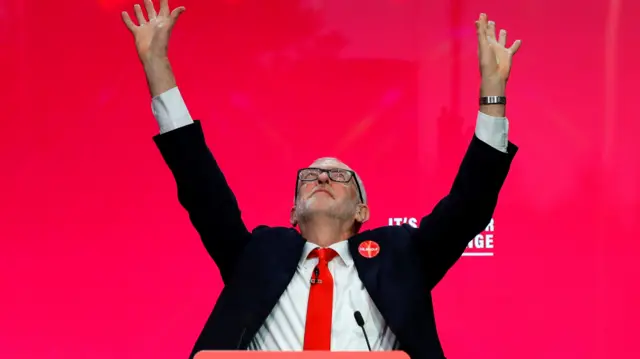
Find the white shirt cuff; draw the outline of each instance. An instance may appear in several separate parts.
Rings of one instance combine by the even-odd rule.
[[[157,121],[160,128],[160,133],[162,134],[193,123],[193,121],[178,88],[175,87],[157,96],[152,99],[152,111]]]
[[[478,138],[492,147],[502,152],[507,153],[508,143],[508,135],[509,123],[507,117],[495,117],[487,115],[481,112],[478,112],[475,134]]]

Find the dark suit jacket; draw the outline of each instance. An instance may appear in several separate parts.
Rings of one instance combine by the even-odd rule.
[[[491,218],[502,186],[517,148],[510,142],[507,155],[491,147],[474,136],[467,151],[449,194],[438,203],[431,213],[422,219],[417,229],[410,226],[389,226],[362,232],[349,239],[349,246],[359,276],[375,304],[400,343],[400,347],[413,358],[445,358],[437,334],[432,304],[431,291],[462,254],[469,242],[486,227]],[[250,233],[244,225],[237,202],[214,158],[206,145],[200,122],[154,137],[155,142],[176,180],[179,202],[188,212],[191,222],[200,235],[205,247],[219,268],[225,286],[193,349],[191,357],[201,350],[230,350],[246,348],[273,308],[293,277],[306,240],[293,228],[259,226]],[[382,247],[378,255],[369,260],[358,254],[358,245],[368,239],[376,242]]]

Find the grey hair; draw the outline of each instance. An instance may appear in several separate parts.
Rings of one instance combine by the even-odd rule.
[[[320,162],[328,162],[328,161],[341,163],[342,164],[349,170],[353,171],[355,174],[355,178],[358,186],[362,195],[362,200],[363,204],[367,204],[367,196],[365,188],[363,183],[359,175],[352,169],[346,164],[338,159],[333,157],[323,157],[315,160],[313,163]],[[294,200],[294,204],[296,200],[296,198],[295,197]]]

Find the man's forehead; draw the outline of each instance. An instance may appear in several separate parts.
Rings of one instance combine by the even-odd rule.
[[[311,167],[321,168],[326,169],[338,168],[342,169],[346,169],[350,170],[350,167],[339,160],[332,158],[322,158],[324,159],[319,159],[313,162],[310,166]]]

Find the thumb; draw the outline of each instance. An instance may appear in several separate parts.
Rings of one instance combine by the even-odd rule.
[[[176,8],[171,12],[170,16],[173,22],[177,21],[179,17],[186,9],[184,6],[181,6]]]

